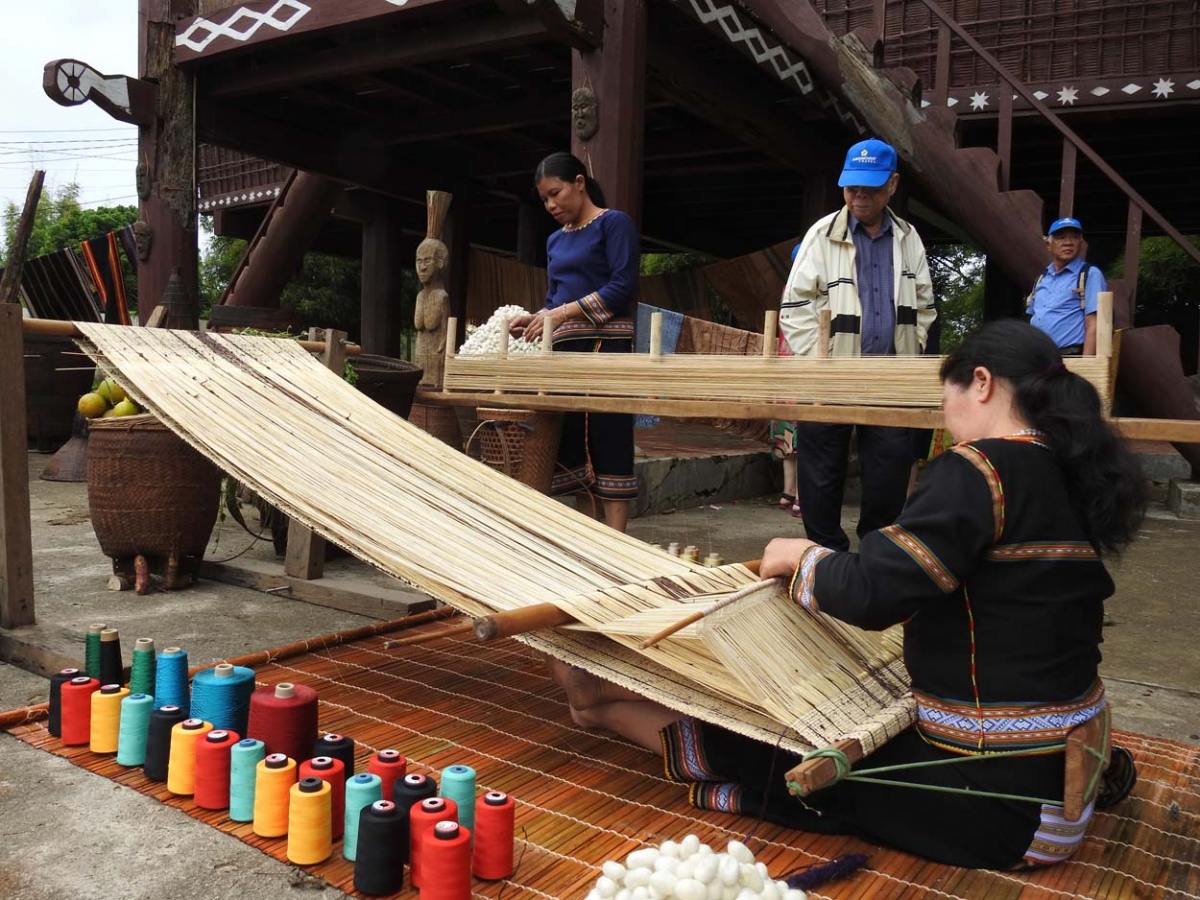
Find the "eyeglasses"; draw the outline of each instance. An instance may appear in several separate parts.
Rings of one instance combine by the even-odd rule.
[[[882,195],[886,190],[887,184],[877,187],[855,186],[848,186],[844,187],[844,192],[851,196],[863,196],[868,198],[872,198]]]

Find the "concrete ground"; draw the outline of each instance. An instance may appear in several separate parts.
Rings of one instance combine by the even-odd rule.
[[[0,897],[4,900],[149,900],[172,896],[186,900],[263,900],[313,892],[334,900],[344,895],[175,810],[0,733]],[[186,648],[194,665],[367,623],[364,617],[206,580],[181,592],[143,596],[105,590],[108,567],[87,521],[86,486],[36,480],[48,457],[30,454],[37,625],[14,633],[41,653],[81,661],[83,633],[90,622],[103,621],[122,630],[127,662],[134,637],[153,636],[160,648],[174,643]],[[1192,601],[1200,568],[1200,522],[1175,519],[1158,503],[1146,521],[1139,541],[1112,570],[1119,589],[1109,605],[1103,668],[1119,727],[1200,745],[1200,654],[1195,653],[1200,611]],[[758,558],[770,537],[802,535],[801,523],[778,509],[773,497],[697,504],[633,520],[630,533],[651,543],[696,544],[702,555],[714,550],[728,561]],[[44,700],[47,681],[0,662],[0,710]],[[248,535],[226,522],[209,558],[231,557],[249,546]],[[383,582],[387,579],[355,563],[338,563],[338,569]],[[259,544],[243,554],[248,558],[274,558],[268,544]],[[856,510],[847,505],[847,529],[851,530]]]

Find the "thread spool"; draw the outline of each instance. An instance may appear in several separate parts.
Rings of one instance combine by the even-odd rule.
[[[717,567],[723,564],[723,560],[721,556],[715,552],[711,552],[704,557],[703,565],[707,567]]]
[[[278,684],[257,689],[251,696],[247,735],[263,741],[267,755],[280,753],[294,760],[308,759],[318,734],[318,711],[316,690],[303,685],[283,682]]]
[[[122,699],[120,707],[119,734],[116,761],[122,766],[140,766],[144,764],[146,755],[150,717],[153,711],[153,697],[143,693],[130,693]]]
[[[411,855],[411,811],[413,807],[419,805],[423,800],[435,797],[437,793],[437,784],[435,779],[418,773],[410,773],[395,782],[393,789],[393,800],[404,815],[405,826],[405,838],[398,846],[398,853],[403,863],[409,863]]]
[[[410,808],[409,816],[410,822],[410,879],[413,887],[421,888],[425,875],[425,847],[432,835],[434,826],[439,822],[452,822],[457,824],[457,807],[453,800],[442,797],[432,797],[424,800]]]
[[[473,832],[472,871],[476,878],[487,880],[501,880],[512,876],[514,869],[515,805],[511,796],[500,791],[491,791],[478,798],[475,807],[475,828]]]
[[[104,684],[90,696],[91,707],[89,733],[89,748],[91,752],[98,754],[116,753],[118,748],[121,702],[129,693],[128,689],[116,684]]]
[[[132,657],[129,687],[131,693],[142,693],[153,697],[155,692],[156,659],[154,649],[154,641],[150,638],[136,638]]]
[[[159,654],[156,661],[155,688],[155,701],[157,706],[176,706],[183,710],[186,716],[190,708],[190,696],[188,686],[188,667],[187,652],[178,647],[167,647]]]
[[[51,675],[48,711],[48,731],[51,736],[61,737],[61,688],[63,684],[81,675],[80,670],[75,668],[65,668]]]
[[[354,886],[356,891],[370,896],[380,896],[398,893],[403,887],[403,857],[395,849],[408,844],[408,814],[391,801],[381,799],[360,811],[359,832],[354,871]]]
[[[94,623],[88,626],[85,643],[85,660],[84,673],[89,677],[99,679],[101,674],[100,663],[100,633],[109,627],[104,623]]]
[[[194,794],[195,779],[196,741],[214,729],[211,724],[199,719],[188,718],[172,727],[171,738],[167,776],[167,788],[171,793],[182,796],[190,796]]]
[[[112,628],[107,628],[100,632],[100,680],[102,685],[114,684],[119,685],[124,683],[119,631]]]
[[[192,679],[190,715],[212,722],[215,728],[245,733],[248,723],[250,698],[255,689],[254,672],[249,668],[223,663],[197,673]]]
[[[253,822],[254,833],[263,837],[279,837],[287,833],[289,821],[290,789],[297,781],[297,766],[296,761],[281,754],[268,754],[256,768],[256,775]]]
[[[299,764],[298,778],[316,777],[328,783],[331,789],[331,833],[333,838],[340,838],[344,830],[345,802],[345,770],[341,760],[326,756],[318,756]]]
[[[680,556],[680,546],[679,542],[673,541],[668,543],[667,550],[668,554],[676,557]]]
[[[61,741],[66,746],[85,746],[90,742],[91,695],[101,687],[97,679],[82,674],[63,684],[61,688]]]
[[[302,778],[290,787],[288,828],[287,857],[291,862],[300,865],[312,865],[328,859],[332,851],[331,824],[331,785],[317,776]]]
[[[230,800],[229,813],[231,820],[239,822],[253,822],[254,814],[256,768],[266,755],[263,741],[251,738],[245,738],[238,742],[230,750]]]
[[[368,764],[368,772],[379,776],[381,780],[381,798],[392,801],[395,782],[406,774],[408,760],[395,749],[384,749],[372,756]]]
[[[382,781],[379,775],[367,772],[357,774],[347,781],[345,787],[345,804],[342,853],[344,858],[351,861],[356,859],[360,820],[360,815],[363,809],[382,799]]]
[[[327,733],[320,737],[315,743],[312,749],[312,756],[329,756],[342,761],[347,779],[355,774],[355,744],[352,738],[346,735]]]
[[[475,794],[476,774],[474,769],[465,765],[452,765],[442,770],[439,793],[442,797],[453,800],[457,807],[457,822],[474,833]]]
[[[697,546],[693,545],[687,545],[684,549],[681,555],[683,559],[693,562],[699,562],[699,551]]]
[[[195,768],[194,801],[198,807],[213,810],[228,809],[230,797],[231,751],[238,741],[240,736],[235,732],[215,728],[195,743]]]
[[[175,725],[187,719],[186,711],[175,705],[163,705],[152,711],[148,727],[145,760],[143,764],[143,771],[147,779],[154,782],[165,782],[167,779],[172,730]]]
[[[440,821],[435,824],[431,832],[424,840],[422,855],[422,879],[419,895],[422,900],[468,900],[471,896],[471,830],[453,821]]]

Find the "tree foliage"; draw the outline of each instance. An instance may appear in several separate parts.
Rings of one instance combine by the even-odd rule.
[[[935,300],[939,311],[939,352],[945,354],[956,348],[968,334],[980,327],[983,322],[983,280],[984,256],[969,246],[958,244],[928,246],[927,257]]]
[[[27,257],[34,257],[44,255],[94,239],[133,224],[137,216],[136,206],[126,206],[83,208],[79,202],[80,186],[75,183],[69,183],[52,190],[43,192],[35,214],[34,225],[27,247]],[[14,201],[8,200],[3,211],[4,242],[3,263],[7,264],[8,253],[13,241],[22,210]]]

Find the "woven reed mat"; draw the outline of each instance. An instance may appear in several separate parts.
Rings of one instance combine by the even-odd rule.
[[[477,770],[479,788],[509,791],[517,801],[517,871],[509,882],[474,882],[474,897],[582,898],[598,876],[600,864],[643,846],[693,833],[716,848],[754,832],[747,844],[777,877],[848,852],[869,853],[869,868],[819,889],[813,896],[833,898],[1004,898],[1147,898],[1200,896],[1200,748],[1128,733],[1117,733],[1117,742],[1133,751],[1140,774],[1133,796],[1108,813],[1099,813],[1075,860],[1031,874],[963,870],[931,863],[848,838],[807,834],[720,813],[696,811],[687,805],[686,789],[665,780],[661,758],[608,735],[580,731],[571,722],[562,692],[549,680],[539,655],[514,640],[482,645],[454,638],[384,651],[381,635],[256,666],[259,685],[287,680],[308,684],[319,691],[321,729],[349,734],[358,744],[360,772],[373,750],[397,748],[409,758],[409,771],[436,774],[450,764],[468,764]],[[286,840],[255,837],[249,824],[231,823],[223,812],[208,812],[144,779],[140,769],[126,769],[83,748],[65,748],[38,723],[14,726],[9,731],[22,740],[175,807],[284,861]],[[306,870],[353,894],[352,865],[341,858],[339,842],[330,861]]]

